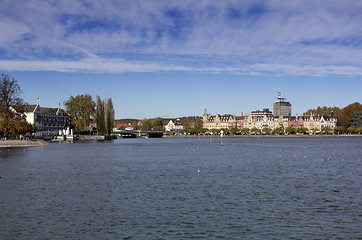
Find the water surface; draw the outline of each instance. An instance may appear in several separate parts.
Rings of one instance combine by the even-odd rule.
[[[215,137],[211,145],[209,138],[123,139],[106,142],[93,141],[70,144],[51,143],[48,147],[10,149],[0,149],[0,239],[214,239],[361,239],[362,205],[361,187],[362,183],[362,137],[341,138],[225,138],[223,147]]]

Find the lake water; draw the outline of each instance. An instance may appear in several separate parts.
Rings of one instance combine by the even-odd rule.
[[[216,239],[362,239],[362,137],[338,138],[326,138],[225,138],[223,147],[215,137],[210,145],[210,138],[122,139],[106,142],[51,143],[48,147],[0,149],[0,239]]]

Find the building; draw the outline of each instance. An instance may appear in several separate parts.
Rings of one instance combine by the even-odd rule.
[[[254,111],[252,111],[251,116],[246,117],[244,121],[244,128],[246,128],[250,129],[255,128],[260,130],[264,130],[262,129],[267,128],[273,130],[275,129],[275,124],[274,117],[271,111],[270,112],[268,108],[266,108],[261,111],[260,110]]]
[[[291,103],[287,101],[286,102],[286,98],[282,98],[281,95],[280,91],[277,92],[278,95],[277,100],[273,105],[273,112],[275,117],[284,116],[291,116]]]
[[[183,125],[182,124],[180,119],[176,119],[175,122],[171,120],[169,122],[165,127],[165,131],[183,131],[184,129]]]
[[[126,130],[134,130],[134,128],[132,124],[131,123],[123,124],[116,124],[115,122],[114,126],[113,131]]]
[[[70,116],[65,110],[60,108],[60,106],[57,108],[40,107],[39,103],[36,105],[27,105],[15,107],[15,111],[21,112],[25,115],[26,121],[35,127],[35,136],[39,137],[46,136],[69,135],[71,134],[70,127]]]
[[[213,116],[206,112],[208,111],[205,108],[205,113],[204,113],[202,121],[203,121],[203,128],[206,128],[210,130],[213,129],[230,129],[234,127],[236,127],[237,123],[235,116],[230,114],[225,115],[221,115],[217,114],[214,116]]]

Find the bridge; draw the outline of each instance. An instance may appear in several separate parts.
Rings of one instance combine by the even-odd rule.
[[[110,134],[118,137],[127,138],[133,138],[140,137],[144,136],[150,138],[162,138],[165,133],[168,133],[164,131],[150,131],[132,130],[120,130],[118,131],[114,131]]]

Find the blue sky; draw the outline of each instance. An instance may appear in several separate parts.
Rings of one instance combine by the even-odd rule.
[[[55,107],[73,95],[89,93],[95,98],[97,94],[104,98],[112,97],[116,112],[116,118],[175,117],[194,115],[202,115],[205,107],[212,114],[219,113],[244,114],[267,107],[272,108],[278,87],[291,103],[293,114],[301,114],[309,108],[326,105],[343,107],[357,101],[362,102],[362,2],[353,0],[335,1],[283,1],[279,0],[263,1],[254,0],[246,1],[233,0],[215,1],[190,0],[178,1],[154,0],[122,1],[78,1],[2,0],[0,11],[0,71],[16,78],[21,86],[24,100],[33,104],[39,96],[42,106]]]

